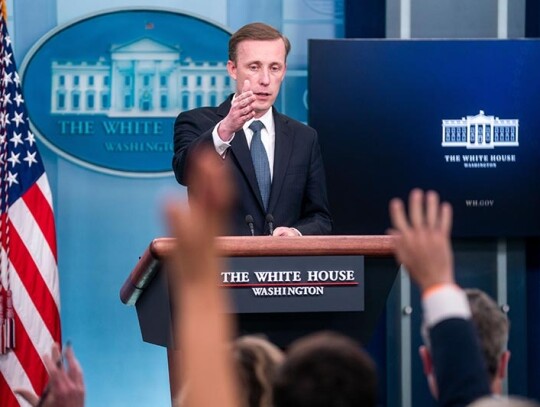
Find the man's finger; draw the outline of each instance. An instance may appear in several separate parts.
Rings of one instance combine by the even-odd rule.
[[[250,90],[251,90],[250,80],[246,79],[243,84],[242,91],[242,93],[246,92]]]
[[[389,206],[391,222],[393,226],[397,231],[402,232],[406,231],[409,227],[404,208],[403,200],[396,198],[391,200]]]
[[[84,385],[83,374],[82,369],[79,363],[74,354],[72,346],[67,345],[65,352],[65,356],[68,366],[69,366],[68,375],[74,382],[80,385]]]
[[[179,202],[175,199],[170,201],[166,202],[164,209],[165,216],[170,235],[176,238],[178,247],[182,241],[187,241],[190,237],[190,229],[192,225],[192,221],[187,203]],[[173,255],[179,255],[178,250],[174,250]]]
[[[58,384],[62,382],[62,378],[65,374],[61,366],[59,369],[57,362],[47,355],[43,355],[43,362],[47,370],[49,375],[49,379],[48,386],[54,389]]]
[[[14,392],[15,394],[20,396],[27,401],[30,405],[34,407],[38,405],[39,401],[39,397],[32,391],[25,389],[15,389]]]
[[[60,348],[60,346],[58,343],[54,343],[51,349],[51,357],[52,361],[56,364],[57,368],[62,366],[62,356]]]
[[[410,221],[412,226],[416,228],[423,227],[425,218],[424,215],[424,194],[422,190],[415,188],[410,192],[409,199],[409,207]]]
[[[438,226],[439,210],[439,195],[434,191],[428,191],[426,194],[426,222],[429,227],[434,227]]]
[[[57,363],[55,359],[54,361],[51,356],[47,355],[44,355],[42,359],[52,381],[52,377],[59,368]]]
[[[441,206],[440,223],[440,227],[443,232],[448,236],[450,236],[452,225],[452,221],[453,215],[452,206],[447,202],[443,202]]]

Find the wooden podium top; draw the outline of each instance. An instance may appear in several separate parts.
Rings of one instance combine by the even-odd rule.
[[[219,253],[225,257],[285,256],[363,255],[371,257],[393,257],[394,238],[390,236],[306,236],[298,237],[244,236],[242,237],[216,237]],[[149,245],[122,286],[119,296],[124,304],[131,305],[135,304],[137,300],[158,270],[162,261],[174,250],[175,243],[174,238],[155,238]]]

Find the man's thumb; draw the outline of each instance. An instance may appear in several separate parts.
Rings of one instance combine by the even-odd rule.
[[[32,392],[32,391],[25,389],[15,389],[14,392],[18,395],[22,397],[32,406],[37,406],[39,403],[39,397]]]

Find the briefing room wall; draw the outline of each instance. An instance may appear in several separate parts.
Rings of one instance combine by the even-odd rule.
[[[134,308],[123,305],[119,299],[119,289],[140,255],[153,237],[166,235],[160,212],[163,197],[172,193],[185,197],[185,189],[177,184],[172,175],[151,178],[123,177],[96,171],[79,165],[59,155],[38,140],[53,193],[57,232],[61,297],[61,314],[64,340],[70,340],[84,368],[88,406],[163,406],[169,404],[169,390],[165,350],[142,342]],[[231,31],[250,21],[264,21],[283,29],[291,39],[293,46],[289,68],[289,75],[278,104],[280,110],[302,120],[306,118],[305,98],[307,70],[305,58],[305,47],[301,43],[306,37],[331,38],[342,30],[342,1],[269,0],[259,1],[230,0],[180,1],[97,0],[90,2],[76,2],[64,0],[16,0],[9,11],[13,18],[13,39],[17,61],[20,69],[43,36],[55,28],[93,14],[121,8],[145,7],[172,10],[199,16]],[[30,106],[40,100],[50,99],[50,95],[38,90],[25,88],[25,98]],[[43,66],[44,74],[50,68]]]
[[[465,0],[440,0],[435,2],[428,0],[386,0],[386,38],[400,38],[403,23],[410,24],[410,38],[497,38],[499,27],[504,27],[508,38],[519,38],[525,36],[525,20],[526,0],[496,0],[477,0],[472,2]]]
[[[117,177],[92,171],[72,163],[40,144],[54,197],[57,227],[64,339],[71,339],[85,369],[88,392],[88,406],[130,406],[167,405],[169,397],[165,350],[141,342],[134,309],[122,305],[118,298],[118,289],[151,238],[165,234],[159,211],[163,196],[172,191],[182,195],[186,192],[170,176],[148,179]],[[249,21],[258,20],[267,22],[280,28],[291,38],[293,45],[287,81],[278,104],[280,110],[306,121],[305,98],[307,69],[304,43],[306,38],[338,38],[343,36],[344,0],[259,0],[197,0],[183,1],[97,0],[90,2],[76,2],[68,0],[16,0],[10,9],[13,16],[15,53],[19,66],[30,49],[50,29],[89,14],[122,7],[162,7],[196,14],[225,26],[232,31]],[[496,37],[498,32],[498,4],[508,6],[507,34],[512,37],[523,36],[525,1],[461,0],[412,0],[408,1],[388,0],[386,10],[387,37],[399,37],[404,16],[400,13],[409,3],[410,9],[410,32],[412,37]],[[493,265],[497,256],[496,242],[460,242],[457,248],[460,280],[471,283],[475,280],[474,271],[487,257]],[[496,294],[496,271],[477,283]],[[509,264],[509,270],[516,269],[519,276],[523,271],[520,260]],[[522,376],[511,372],[511,379],[519,385]],[[422,371],[413,361],[412,371],[417,375]],[[518,357],[510,366],[520,366]],[[410,346],[415,357],[414,339]],[[518,250],[517,256],[523,258],[524,252]],[[401,405],[409,405],[405,396]],[[37,98],[32,93],[24,98]],[[420,391],[415,389],[415,402]]]
[[[526,245],[523,239],[462,239],[454,242],[456,257],[456,269],[458,281],[465,286],[482,288],[496,299],[500,305],[509,305],[509,315],[512,325],[509,347],[514,351],[509,367],[507,388],[510,393],[538,397],[539,393],[537,381],[538,352],[534,347],[539,338],[533,338],[527,333],[538,332],[538,323],[532,318],[538,305],[537,297],[538,289],[538,269],[527,269],[526,261],[529,256],[528,251],[538,249],[537,242]],[[525,36],[526,9],[534,2],[522,0],[512,1],[501,1],[481,0],[472,2],[466,1],[442,0],[435,2],[427,0],[387,0],[386,5],[386,37],[392,38],[521,38]],[[418,313],[413,313],[410,344],[411,360],[411,370],[415,372],[411,393],[405,395],[402,405],[430,405],[430,397],[423,378],[416,374],[421,368],[416,349],[422,343],[418,333],[420,321]],[[417,293],[413,289],[412,308],[418,310],[419,304]]]

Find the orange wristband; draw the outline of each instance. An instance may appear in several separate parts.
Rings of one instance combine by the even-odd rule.
[[[423,300],[424,299],[436,292],[446,287],[456,287],[454,288],[459,289],[458,285],[454,283],[438,283],[440,284],[435,284],[429,287],[423,291],[421,296]]]

